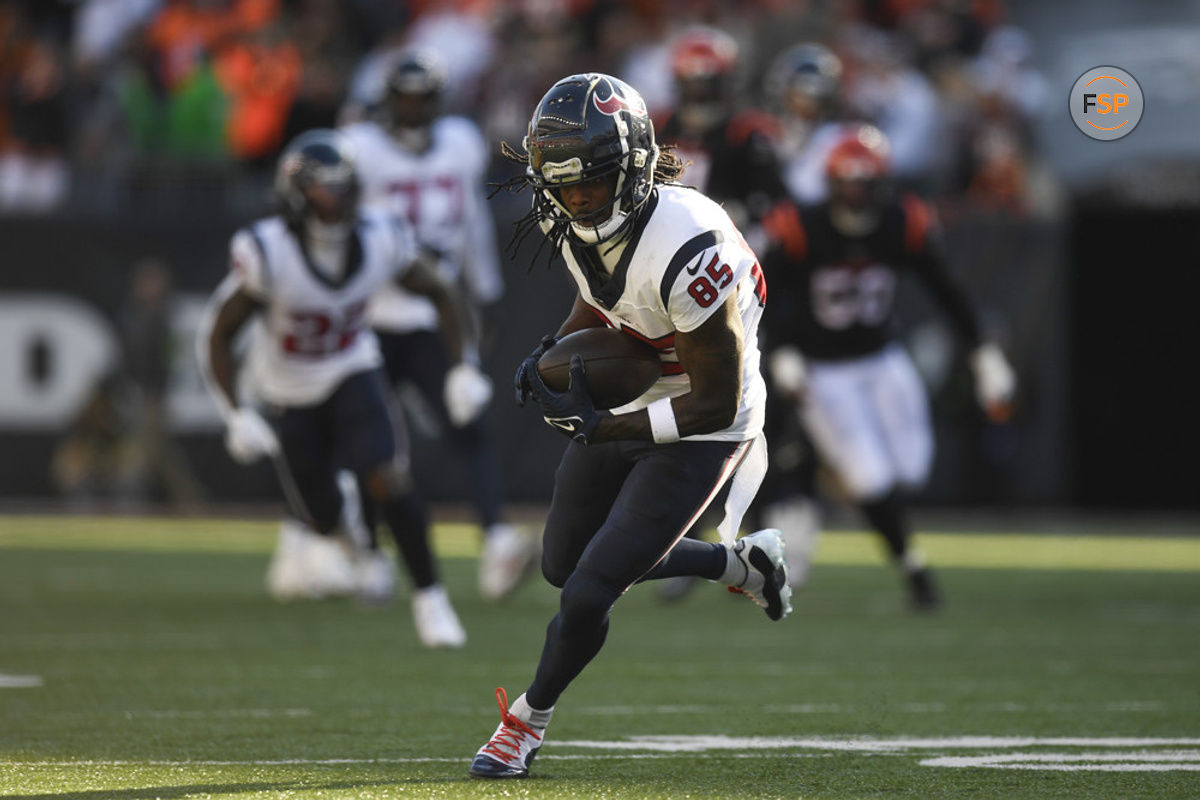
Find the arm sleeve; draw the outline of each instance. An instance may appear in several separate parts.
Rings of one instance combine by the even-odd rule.
[[[905,249],[909,255],[910,264],[914,272],[949,319],[957,334],[961,336],[968,348],[973,348],[980,343],[979,325],[965,290],[951,275],[948,269],[941,239],[940,229],[928,207],[914,197],[908,197],[903,200]]]
[[[381,223],[387,227],[393,248],[393,258],[394,280],[399,280],[409,271],[419,255],[419,246],[414,232],[411,225],[405,220],[397,216],[387,215],[382,218]]]
[[[490,159],[487,143],[477,127],[464,119],[459,129],[463,159],[470,162],[469,177],[466,183],[464,217],[465,231],[463,261],[463,279],[471,300],[481,306],[496,302],[505,291],[496,241],[494,221],[484,191]]]
[[[755,260],[752,254],[738,242],[729,242],[721,230],[712,230],[696,235],[677,250],[664,272],[660,286],[660,294],[664,307],[676,331],[686,333],[696,329],[733,294],[741,280],[748,274]]]
[[[269,288],[270,277],[262,243],[252,230],[244,228],[237,231],[233,236],[230,243],[230,273],[240,288],[257,300],[265,301]]]

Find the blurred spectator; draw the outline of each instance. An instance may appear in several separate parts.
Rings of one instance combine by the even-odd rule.
[[[165,263],[154,257],[145,257],[135,265],[126,301],[119,318],[123,350],[123,377],[132,409],[128,429],[128,443],[121,467],[121,489],[127,499],[144,500],[162,494],[176,504],[194,503],[199,495],[198,485],[179,450],[168,435],[166,398],[169,381],[177,355],[177,347],[171,323],[173,300],[170,274]]]
[[[282,24],[275,23],[237,36],[215,54],[214,68],[217,79],[228,100],[228,110],[225,125],[225,143],[234,158],[258,166],[270,166],[282,145],[286,126],[301,83],[303,66],[299,49],[287,36]]]
[[[364,29],[368,20],[352,11],[350,6],[335,0],[300,0],[289,14],[292,39],[300,55],[303,69],[287,121],[284,139],[289,141],[302,132],[314,128],[333,128],[338,124],[338,113],[345,99],[349,77],[361,55],[373,41]]]
[[[488,15],[492,10],[489,3],[469,0],[456,0],[448,3],[418,3],[410,25],[391,32],[363,57],[353,74],[342,122],[346,123],[363,119],[384,96],[387,79],[393,68],[409,49],[418,49],[436,53],[446,67],[445,107],[448,112],[479,116],[478,103],[485,88],[484,73],[491,65],[498,47]]]
[[[516,144],[524,137],[529,120],[528,109],[535,106],[549,86],[565,73],[587,70],[579,24],[569,13],[566,2],[534,0],[524,0],[507,7],[497,20],[497,42],[501,49],[495,60],[491,78],[486,84],[482,108],[474,115],[481,121],[488,139],[493,142],[505,141]],[[507,162],[500,160],[502,168],[508,168]]]
[[[113,373],[98,381],[76,418],[68,427],[54,450],[50,467],[52,482],[65,499],[76,503],[88,503],[111,495],[116,489],[124,457],[125,439],[125,419],[120,382]]]
[[[912,65],[912,55],[903,39],[880,30],[857,27],[847,30],[845,52],[850,62],[846,98],[855,115],[877,124],[891,143],[892,168],[896,181],[908,186],[926,189],[939,155],[941,122],[939,99],[927,77]]]
[[[247,38],[271,25],[281,13],[280,0],[168,0],[150,20],[139,43],[142,68],[124,84],[122,96],[131,131],[143,152],[186,161],[220,161],[229,154],[252,158],[271,138],[270,126],[279,101],[273,95],[273,89],[286,89],[290,62],[285,50],[274,52],[269,32],[261,39]],[[279,80],[276,70],[261,63],[280,57],[284,79]]]
[[[0,155],[0,210],[43,212],[57,208],[65,201],[69,187],[69,167],[67,161],[66,85],[61,55],[53,41],[34,38],[18,44],[12,73],[6,76],[4,84],[4,99],[8,114],[8,136]]]

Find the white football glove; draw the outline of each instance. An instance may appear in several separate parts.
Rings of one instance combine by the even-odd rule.
[[[447,374],[444,390],[444,400],[452,424],[456,427],[462,427],[475,419],[484,411],[491,399],[493,391],[491,380],[473,364],[462,362],[452,367]]]
[[[250,464],[265,455],[274,456],[280,452],[280,446],[274,431],[266,420],[253,408],[238,408],[228,417],[225,441],[226,449],[234,460],[242,464]]]
[[[802,356],[796,348],[786,345],[773,350],[769,357],[768,365],[774,386],[782,393],[792,399],[799,399],[804,394],[807,378],[807,370]]]
[[[998,346],[992,342],[977,347],[970,355],[970,365],[974,375],[977,400],[991,419],[999,421],[1007,418],[1011,411],[1011,405],[1016,386],[1016,376],[1011,366]]]

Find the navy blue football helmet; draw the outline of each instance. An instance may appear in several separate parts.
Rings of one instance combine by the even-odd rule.
[[[356,213],[360,189],[353,148],[343,134],[333,129],[314,129],[301,134],[286,146],[277,165],[274,188],[281,213],[290,225],[300,225],[314,218],[326,223],[342,223],[350,221]]]
[[[651,195],[659,152],[652,123],[642,96],[620,79],[598,73],[571,75],[555,83],[538,104],[531,119],[524,145],[529,161],[525,177],[535,190],[534,207],[542,224],[557,227],[576,244],[590,246],[609,241],[629,230]],[[596,227],[580,225],[562,203],[557,190],[565,186],[608,176],[614,180],[613,202],[587,215]]]

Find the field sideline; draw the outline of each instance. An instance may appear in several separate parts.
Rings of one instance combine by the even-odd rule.
[[[405,592],[388,608],[364,608],[349,600],[278,605],[264,595],[261,580],[276,528],[266,521],[23,515],[0,517],[0,798],[54,799],[497,797],[562,798],[740,797],[819,798],[1175,798],[1200,797],[1200,538],[1112,534],[1041,535],[994,528],[920,536],[944,583],[948,607],[935,617],[909,614],[896,576],[884,567],[873,537],[841,530],[822,536],[811,583],[797,596],[793,616],[773,624],[748,602],[704,583],[676,605],[661,604],[650,585],[636,587],[617,605],[607,647],[563,698],[531,781],[495,784],[470,781],[465,765],[498,721],[492,691],[503,684],[514,697],[527,683],[557,597],[537,578],[502,605],[486,605],[474,591],[477,532],[464,524],[439,524],[434,539],[471,642],[460,652],[428,652],[416,645]]]

